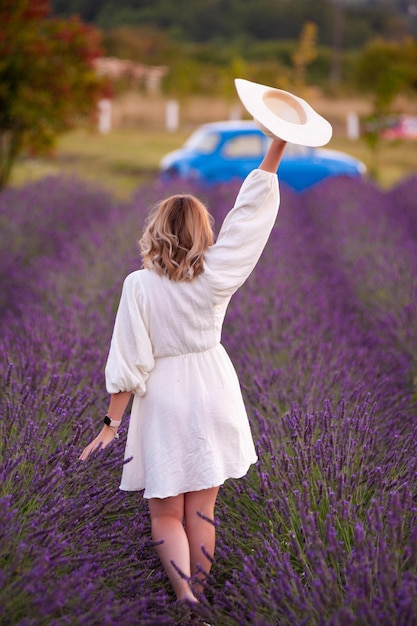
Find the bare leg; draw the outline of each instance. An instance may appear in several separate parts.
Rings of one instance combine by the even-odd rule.
[[[173,561],[176,566],[188,579],[191,575],[190,566],[190,550],[187,536],[183,527],[184,511],[184,494],[178,496],[161,499],[152,497],[149,501],[149,506],[151,517],[152,537],[155,542],[164,541],[156,549],[176,595],[178,600],[185,600],[196,601],[187,580],[181,577],[181,575],[172,564]]]
[[[200,581],[200,584],[194,584],[195,591],[202,592],[206,576],[198,570],[201,569],[208,574],[212,564],[209,558],[206,557],[202,550],[202,545],[209,555],[213,558],[215,545],[215,528],[214,524],[201,517],[199,513],[210,520],[214,520],[214,509],[219,487],[199,491],[189,492],[184,495],[184,500],[185,530],[188,540],[190,555],[190,567],[191,575],[195,575],[195,578]]]

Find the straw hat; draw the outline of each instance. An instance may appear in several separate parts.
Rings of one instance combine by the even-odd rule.
[[[236,89],[243,106],[253,117],[263,132],[271,136],[282,139],[290,143],[314,147],[321,146],[328,143],[332,135],[332,125],[320,115],[303,99],[288,92],[238,78],[235,82]]]

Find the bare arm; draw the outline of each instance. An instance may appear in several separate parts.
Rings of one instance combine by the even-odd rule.
[[[277,171],[280,162],[286,145],[285,141],[278,139],[273,139],[260,165],[259,164],[259,169],[274,173]]]
[[[121,392],[117,394],[111,394],[110,399],[108,411],[109,416],[112,420],[119,421],[122,419],[123,415],[131,396],[131,392]]]
[[[104,424],[99,434],[89,445],[85,447],[79,458],[82,460],[86,460],[92,451],[100,447],[105,448],[114,439],[117,432],[117,428],[111,427]],[[121,421],[126,408],[131,396],[131,392],[119,392],[121,393],[111,395],[107,414],[113,421]]]

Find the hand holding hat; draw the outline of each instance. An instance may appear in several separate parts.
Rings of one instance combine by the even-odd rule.
[[[273,88],[242,79],[235,79],[235,84],[240,100],[248,112],[252,115],[260,130],[270,137],[283,140],[290,143],[314,147],[325,145],[330,141],[332,134],[332,125],[320,115],[303,99],[289,92]]]
[[[261,132],[272,139],[280,139],[266,128],[263,124],[258,121],[259,120],[254,119],[254,121]]]

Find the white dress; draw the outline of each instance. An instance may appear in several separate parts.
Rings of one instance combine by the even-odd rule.
[[[257,168],[243,182],[234,207],[225,218],[216,243],[206,251],[204,272],[191,282],[170,280],[152,270],[144,269],[133,272],[125,280],[114,329],[106,369],[106,389],[111,394],[130,390],[134,395],[126,446],[123,470],[120,488],[124,490],[144,490],[144,498],[162,498],[221,485],[226,479],[243,477],[257,458],[238,379],[232,363],[220,341],[223,321],[230,298],[251,273],[261,254],[275,221],[279,204],[277,175]]]

